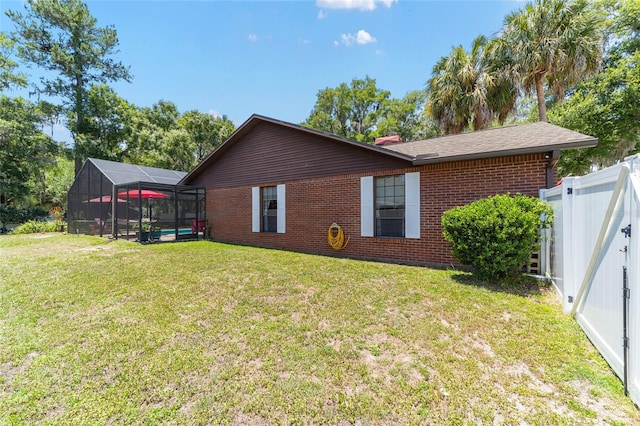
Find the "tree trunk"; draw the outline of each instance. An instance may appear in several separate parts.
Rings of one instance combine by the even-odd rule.
[[[543,79],[543,74],[535,74],[535,80],[537,99],[539,114],[539,121],[547,122],[546,106],[544,94]]]
[[[77,149],[78,148],[74,149],[74,167],[76,177],[82,167],[83,163],[82,157],[81,157],[80,153],[78,153]]]
[[[76,82],[74,87],[75,95],[75,102],[74,109],[76,116],[76,128],[74,140],[75,170],[76,175],[78,174],[83,164],[86,153],[82,146],[84,142],[80,136],[85,133],[84,124],[83,97],[83,77],[81,73],[77,73],[75,77]],[[76,64],[81,60],[76,57]]]

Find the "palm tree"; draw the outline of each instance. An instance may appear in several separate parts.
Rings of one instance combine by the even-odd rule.
[[[601,62],[603,46],[601,26],[602,21],[597,12],[587,0],[537,0],[527,4],[524,9],[517,11],[506,16],[501,36],[495,40],[492,50],[495,55],[509,60],[511,66],[506,70],[519,84],[527,95],[536,92],[540,121],[546,121],[545,87],[547,87],[558,102],[562,101],[566,90],[583,78],[597,72]]]
[[[433,75],[428,84],[429,88],[428,107],[429,114],[438,122],[445,134],[453,134],[460,133],[472,123],[474,130],[486,128],[495,117],[502,124],[515,104],[517,91],[509,79],[505,77],[502,70],[492,65],[487,59],[485,51],[488,42],[485,36],[477,36],[468,54],[462,46],[455,46],[448,57],[442,57],[433,68]]]

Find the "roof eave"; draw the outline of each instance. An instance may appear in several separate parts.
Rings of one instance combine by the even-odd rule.
[[[556,150],[560,150],[580,148],[593,147],[597,145],[598,141],[595,137],[584,140],[558,144],[536,147],[531,147],[506,150],[490,151],[477,153],[457,155],[442,157],[416,158],[413,162],[414,166],[430,164],[480,159],[495,157],[503,157],[517,155],[540,153]]]
[[[98,160],[100,159],[95,159],[92,157],[88,157],[82,167],[78,173],[78,176],[82,170],[85,166],[86,164],[90,162],[102,175],[103,176],[113,185],[115,185],[115,183],[109,176],[94,160]]]

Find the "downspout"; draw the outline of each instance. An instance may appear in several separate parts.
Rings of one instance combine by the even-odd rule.
[[[554,187],[556,182],[554,178],[555,174],[554,170],[556,166],[560,156],[560,150],[557,149],[552,151],[552,152],[545,167],[546,177],[546,188],[548,189]],[[545,159],[548,155],[550,154],[545,154]]]

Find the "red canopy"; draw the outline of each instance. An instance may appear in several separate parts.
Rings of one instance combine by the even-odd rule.
[[[105,195],[105,196],[93,198],[85,202],[94,203],[98,203],[102,202],[103,203],[107,203],[111,202],[112,199],[110,195]],[[126,200],[117,197],[116,202],[119,203],[126,203]]]
[[[153,198],[167,198],[171,195],[150,190],[144,189],[131,189],[131,190],[117,193],[118,197],[126,198],[128,194],[129,198],[140,198],[144,199]]]

